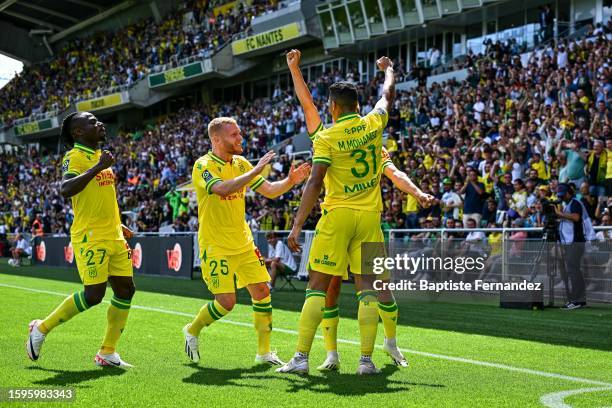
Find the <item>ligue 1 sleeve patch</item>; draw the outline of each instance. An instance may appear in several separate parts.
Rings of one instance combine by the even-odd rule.
[[[383,108],[379,107],[375,109],[375,112],[383,116],[385,116],[387,113]]]
[[[62,173],[64,173],[68,171],[70,161],[71,160],[67,159],[63,161],[62,166]]]
[[[213,179],[213,175],[207,170],[205,170],[202,174],[203,179],[207,182],[208,182]]]

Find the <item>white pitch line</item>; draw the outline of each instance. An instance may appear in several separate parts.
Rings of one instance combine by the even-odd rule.
[[[573,395],[594,392],[612,390],[612,387],[599,387],[595,388],[585,388],[552,393],[546,394],[540,398],[540,402],[544,405],[549,408],[572,408],[572,406],[564,402],[565,398]]]
[[[550,378],[563,380],[580,383],[596,385],[607,387],[612,387],[612,383],[608,383],[600,381],[548,372],[519,367],[464,358],[432,353],[409,349],[401,348],[401,352],[427,357],[493,368]],[[132,305],[132,309],[137,309],[154,312],[189,317],[193,317],[194,313],[188,313],[158,308],[136,305]],[[62,296],[68,296],[68,294],[13,285],[0,283],[0,287],[16,289],[38,293]],[[217,322],[245,327],[252,327],[252,323],[239,322],[227,319],[222,319]],[[287,334],[298,335],[298,331],[274,327],[273,331]],[[339,338],[337,342],[354,345],[361,345],[358,341]],[[382,345],[375,345],[376,348],[382,349]],[[320,339],[323,337],[318,335],[315,337]],[[102,302],[109,303],[107,300]]]

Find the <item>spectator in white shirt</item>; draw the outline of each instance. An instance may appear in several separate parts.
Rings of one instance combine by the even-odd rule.
[[[20,266],[21,258],[28,257],[30,252],[30,246],[23,236],[21,234],[17,234],[15,241],[15,246],[11,250],[12,258],[9,263],[12,266]]]
[[[271,279],[269,288],[274,289],[276,279],[278,275],[291,275],[295,274],[297,270],[297,266],[292,254],[288,247],[277,237],[276,233],[271,231],[265,235],[268,242],[268,256],[265,261],[266,265],[269,269]]]

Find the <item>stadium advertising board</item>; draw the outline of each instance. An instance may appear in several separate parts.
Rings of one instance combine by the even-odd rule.
[[[238,40],[232,42],[232,49],[233,55],[238,55],[261,49],[285,42],[300,37],[302,34],[301,23],[295,22],[283,26],[279,28],[267,31]]]
[[[127,92],[125,96],[122,92],[117,92],[97,98],[81,101],[76,104],[76,108],[78,112],[89,111],[94,111],[120,105],[128,101]]]
[[[212,67],[210,59],[206,59],[208,60],[200,61],[164,71],[156,74],[152,74],[148,76],[148,83],[150,88],[153,88],[195,77],[211,71]]]
[[[192,278],[193,260],[193,236],[154,237],[135,237],[128,241],[131,249],[130,256],[135,274],[158,275],[186,278]],[[76,257],[69,237],[44,237],[35,239],[33,247],[33,262],[41,265],[59,267],[76,267]]]
[[[16,136],[22,136],[32,134],[51,129],[58,127],[58,121],[57,117],[41,120],[29,122],[14,126],[14,131]]]

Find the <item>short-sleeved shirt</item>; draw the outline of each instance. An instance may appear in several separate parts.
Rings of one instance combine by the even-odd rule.
[[[288,247],[279,239],[278,239],[275,246],[268,244],[268,258],[279,258],[282,263],[294,271],[296,270],[297,266],[295,260]]]
[[[252,234],[245,218],[245,200],[246,186],[225,198],[213,193],[211,189],[216,184],[223,181],[233,179],[251,170],[253,166],[242,156],[234,155],[229,163],[210,152],[195,161],[192,174],[192,180],[196,193],[198,204],[198,215],[199,225],[198,238],[201,254],[206,251],[208,255],[230,255],[244,253],[254,247]],[[260,187],[266,180],[259,174],[248,184],[253,191]]]
[[[71,197],[74,214],[74,219],[70,229],[72,242],[77,243],[113,240],[123,240],[123,237],[115,187],[115,178],[112,168],[107,168],[98,173],[86,186],[83,190]],[[77,177],[97,164],[101,155],[101,150],[95,150],[75,142],[74,148],[67,152],[62,161],[62,176],[72,175]]]
[[[313,164],[320,163],[329,166],[324,180],[326,194],[321,208],[328,211],[338,207],[350,208],[365,211],[381,211],[383,207],[379,183],[384,167],[391,164],[390,160],[382,161],[382,134],[388,119],[388,113],[383,109],[377,108],[361,118],[357,113],[342,114],[330,128],[324,129],[320,124],[313,136]]]

